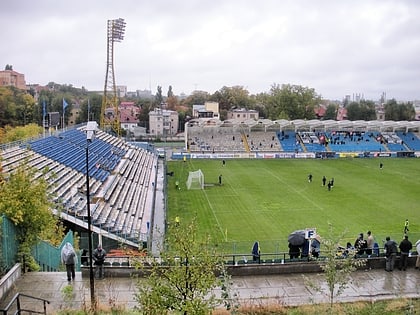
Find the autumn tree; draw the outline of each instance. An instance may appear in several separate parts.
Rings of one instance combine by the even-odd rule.
[[[62,239],[62,233],[56,233],[60,230],[58,222],[58,218],[53,215],[51,211],[52,205],[48,191],[48,183],[43,176],[35,176],[37,171],[29,167],[27,163],[23,163],[12,172],[8,174],[8,178],[0,184],[0,214],[7,216],[17,227],[17,238],[19,245],[18,259],[24,256],[31,268],[36,268],[36,264],[31,256],[31,248],[41,239],[48,239],[57,238]],[[49,171],[45,170],[42,175]]]
[[[155,261],[151,263],[150,275],[143,281],[139,281],[137,286],[138,290],[135,297],[143,314],[168,314],[172,311],[182,314],[210,314],[211,310],[224,299],[217,300],[213,289],[222,284],[222,279],[217,276],[225,274],[225,267],[220,255],[216,251],[209,238],[201,240],[197,237],[195,220],[189,223],[180,223],[176,225],[171,225],[167,234],[166,243],[167,250],[161,252],[161,262]]]

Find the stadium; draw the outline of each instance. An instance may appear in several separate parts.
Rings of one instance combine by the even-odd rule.
[[[258,240],[266,253],[277,254],[287,251],[287,235],[295,229],[316,228],[321,235],[327,233],[327,223],[339,206],[351,209],[335,218],[333,224],[339,231],[348,228],[351,241],[360,233],[372,228],[380,243],[388,233],[400,241],[402,221],[410,217],[413,242],[420,237],[417,194],[415,190],[419,167],[417,158],[420,154],[420,121],[307,121],[263,120],[238,123],[234,121],[192,120],[186,124],[183,143],[159,144],[160,151],[154,146],[125,141],[98,130],[92,142],[86,141],[86,125],[27,142],[10,144],[2,147],[2,165],[5,172],[10,172],[23,162],[40,171],[48,169],[47,177],[55,198],[56,210],[69,229],[79,233],[81,248],[87,248],[87,206],[89,202],[94,243],[101,242],[107,250],[126,246],[147,250],[153,255],[158,255],[167,226],[178,216],[184,221],[198,216],[201,232],[211,234],[226,254],[249,255],[253,242]],[[332,190],[335,195],[333,202],[324,192],[320,193],[322,174],[335,177],[337,185]],[[378,160],[385,165],[379,181],[366,175],[378,171]],[[314,185],[307,187],[307,176],[310,172],[314,177]]]

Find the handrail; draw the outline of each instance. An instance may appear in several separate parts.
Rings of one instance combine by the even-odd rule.
[[[46,303],[50,304],[50,302],[49,301],[45,299],[32,296],[20,293],[17,293],[8,304],[5,309],[0,310],[0,311],[3,315],[7,315],[9,310],[16,301],[16,310],[13,314],[21,314],[22,312],[26,312],[38,314],[47,314],[46,309]],[[43,307],[44,311],[42,312],[29,309],[25,309],[21,308],[20,297],[24,297],[35,300],[42,301],[43,303]]]

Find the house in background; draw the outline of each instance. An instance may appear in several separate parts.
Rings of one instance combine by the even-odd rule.
[[[24,74],[19,73],[13,70],[2,70],[4,71],[0,71],[0,86],[13,86],[19,89],[26,90],[27,88]]]

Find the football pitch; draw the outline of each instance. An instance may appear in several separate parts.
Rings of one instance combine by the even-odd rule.
[[[167,170],[175,172],[173,176],[168,176],[168,223],[173,222],[177,215],[181,221],[188,222],[195,217],[198,223],[198,233],[203,236],[209,234],[225,253],[249,254],[253,243],[259,240],[262,253],[277,253],[287,251],[287,238],[290,233],[297,229],[314,228],[320,236],[328,234],[330,223],[336,235],[345,232],[344,246],[347,241],[353,244],[359,233],[365,233],[370,230],[381,248],[386,236],[390,236],[399,243],[402,239],[405,219],[409,219],[409,238],[413,244],[420,238],[420,160],[412,158],[358,159],[347,159],[316,160],[278,159],[269,160],[241,159],[227,159],[225,165],[219,160],[206,160],[168,161]],[[205,186],[204,190],[187,190],[186,183],[189,172],[200,169],[204,172]],[[330,190],[321,182],[324,175],[329,182],[334,177],[334,185]],[[180,191],[175,188],[175,181],[179,181]],[[308,174],[312,174],[312,182],[308,181]],[[221,174],[222,184],[218,185]],[[383,162],[383,168],[378,167]]]

